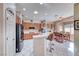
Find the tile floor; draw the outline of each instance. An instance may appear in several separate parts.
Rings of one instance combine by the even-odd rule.
[[[50,50],[48,49],[47,50],[46,53],[47,51],[46,55],[49,56],[73,56],[74,54],[74,43],[72,42],[67,41],[63,43],[59,43],[55,41],[53,41],[54,47],[53,45],[54,51],[53,49],[52,53],[48,51]],[[48,45],[47,49],[48,48],[49,47]]]
[[[33,40],[24,40],[23,44],[24,42],[23,49],[20,51],[22,52],[16,53],[16,56],[32,56],[33,55],[32,51],[33,53]]]
[[[63,43],[59,43],[55,41],[53,41],[51,42],[55,45],[51,47],[55,48],[54,49],[51,54],[51,52],[49,52],[49,48],[48,50],[50,41],[47,40],[47,42],[46,40],[47,44],[46,49],[47,47],[46,52],[46,56],[73,56],[74,54],[74,48],[73,50],[74,46],[74,43],[73,42],[69,42],[67,41]],[[16,54],[16,56],[33,56],[33,40],[24,40],[23,44],[24,42],[24,44],[23,48],[21,52]]]

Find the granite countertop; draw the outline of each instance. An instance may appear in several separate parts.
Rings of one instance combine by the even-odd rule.
[[[41,33],[37,35],[33,35],[33,38],[45,37],[45,38],[48,37],[48,33]]]

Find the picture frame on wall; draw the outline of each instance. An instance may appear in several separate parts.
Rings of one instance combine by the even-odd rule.
[[[74,30],[79,30],[79,20],[75,20],[74,23]]]

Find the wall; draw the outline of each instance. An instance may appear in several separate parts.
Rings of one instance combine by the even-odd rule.
[[[0,3],[0,56],[4,55],[4,51],[3,53],[4,49],[3,46],[4,42],[3,37],[3,5],[4,4]]]
[[[52,22],[48,22],[47,24],[47,28],[52,29],[54,31],[61,32],[59,31],[64,31],[64,26],[63,28],[64,24],[74,23],[74,19],[73,16],[69,16],[71,17],[64,18],[61,20],[57,20]],[[51,26],[52,24],[52,28]]]
[[[74,42],[75,40],[74,49],[75,47],[74,51],[75,49],[75,55],[77,55],[78,57],[79,53],[79,30],[74,30],[74,40],[75,38]],[[79,4],[75,4],[74,7],[74,18],[75,20],[79,20]]]
[[[54,24],[56,25],[55,31],[57,32],[59,32],[63,31],[63,23],[59,22],[58,22]]]

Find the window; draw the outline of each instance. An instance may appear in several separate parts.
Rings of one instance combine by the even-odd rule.
[[[65,24],[64,27],[64,31],[66,32],[70,32],[70,34],[74,34],[74,25],[72,24]]]

